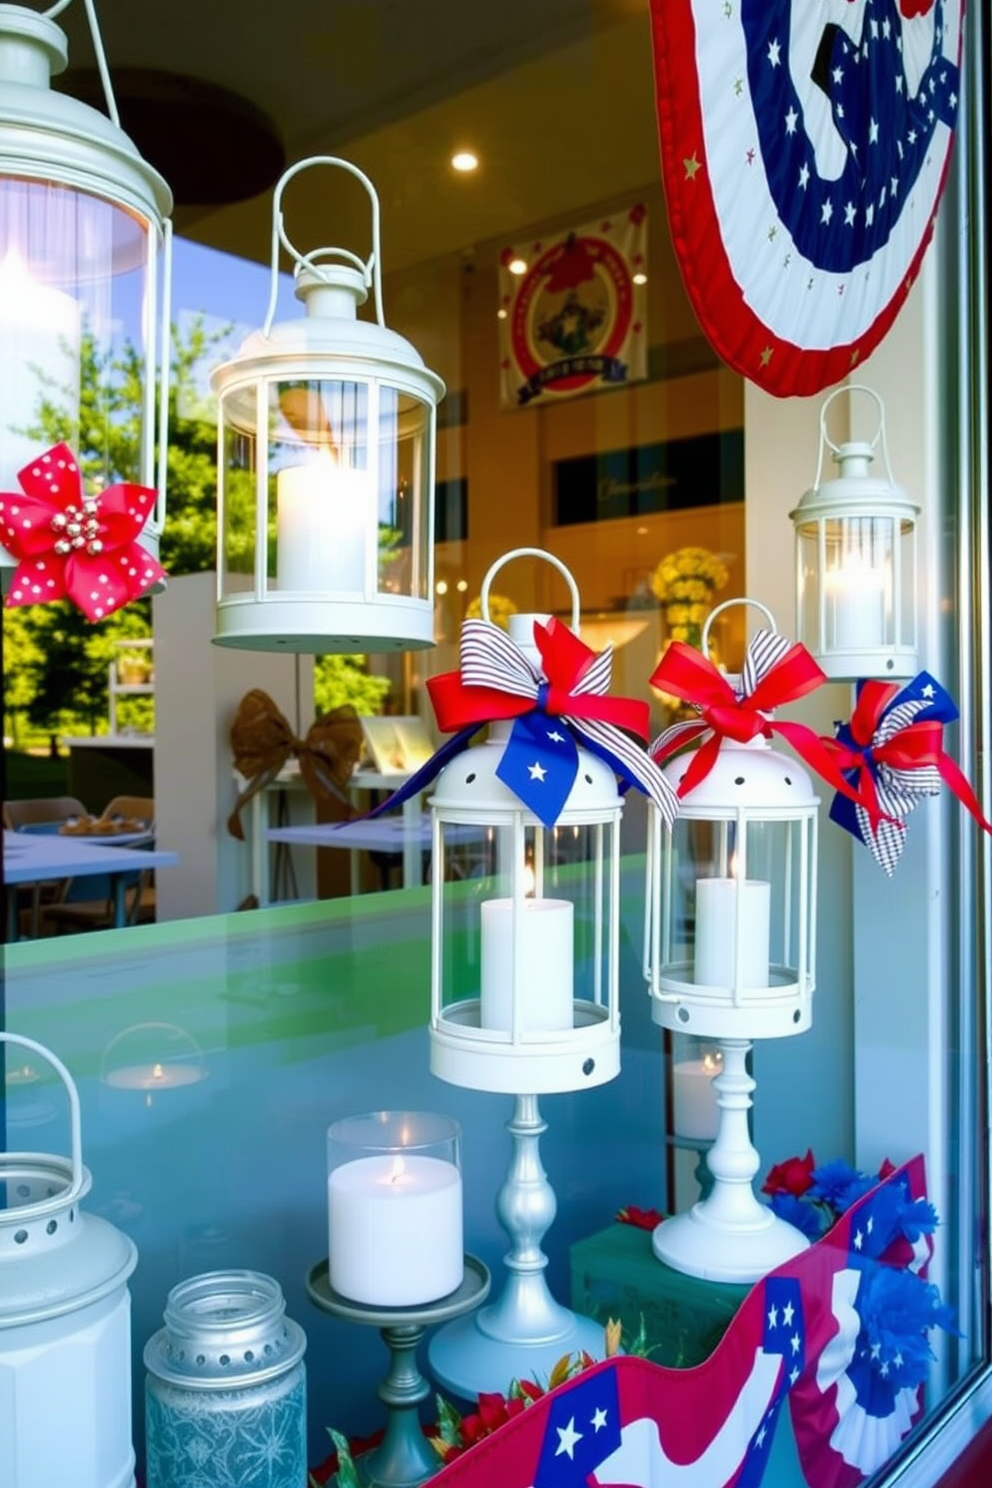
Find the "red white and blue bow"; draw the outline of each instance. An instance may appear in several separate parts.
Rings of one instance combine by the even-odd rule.
[[[641,790],[655,803],[670,828],[678,812],[674,790],[631,733],[646,743],[649,715],[647,702],[607,696],[612,669],[612,647],[596,654],[554,616],[545,624],[535,621],[534,634],[544,674],[499,627],[485,620],[467,620],[461,630],[460,669],[427,680],[440,730],[453,734],[429,762],[377,810],[389,809],[425,788],[483,726],[503,719],[514,723],[496,775],[547,827],[555,824],[569,795],[578,770],[578,743],[605,761],[624,782]]]
[[[747,646],[742,674],[736,687],[699,651],[678,640],[671,644],[650,679],[651,685],[688,702],[699,710],[699,719],[678,723],[665,730],[650,747],[651,757],[661,766],[689,744],[698,745],[678,786],[677,795],[683,799],[709,774],[725,739],[744,744],[759,736],[781,735],[809,767],[853,801],[861,800],[835,763],[824,741],[804,724],[770,719],[770,710],[807,694],[826,681],[826,676],[802,643],[794,643],[774,632],[758,630]]]
[[[835,738],[823,741],[851,786],[855,786],[862,800],[855,802],[835,796],[829,817],[867,846],[878,864],[891,877],[899,861],[905,842],[906,818],[924,798],[939,795],[942,780],[984,830],[992,832],[992,824],[984,818],[974,792],[956,763],[944,752],[942,742],[943,726],[956,720],[959,712],[950,696],[930,674],[924,671],[906,685],[870,680],[858,681],[855,710],[849,722],[838,725]]]
[[[97,622],[143,594],[153,584],[165,578],[164,570],[136,539],[154,510],[156,491],[132,482],[117,483],[90,497],[84,493],[77,460],[64,442],[40,454],[17,474],[22,492],[0,492],[0,540],[19,561],[9,587],[8,608],[71,599],[91,622]]]

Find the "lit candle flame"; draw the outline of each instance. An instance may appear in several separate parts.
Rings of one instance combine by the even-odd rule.
[[[401,1156],[395,1155],[393,1161],[393,1165],[388,1175],[387,1181],[391,1184],[401,1184],[408,1180],[409,1176],[406,1171],[404,1161]]]
[[[152,1071],[152,1080],[161,1080],[164,1076],[164,1072],[161,1063],[154,1063]]]
[[[532,864],[528,863],[524,866],[523,876],[525,896],[534,897],[536,890],[536,876],[534,868]]]
[[[708,1052],[703,1055],[703,1067],[708,1072],[717,1073],[722,1067],[722,1055]]]

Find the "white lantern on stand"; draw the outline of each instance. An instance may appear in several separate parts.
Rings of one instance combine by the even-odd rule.
[[[515,1109],[507,1127],[514,1144],[510,1167],[497,1200],[498,1214],[511,1239],[504,1290],[493,1303],[438,1330],[428,1353],[439,1381],[465,1398],[504,1388],[510,1377],[548,1371],[560,1356],[580,1349],[602,1357],[603,1325],[569,1311],[550,1296],[540,1242],[556,1215],[556,1198],[539,1159],[539,1138],[546,1129],[537,1101],[540,1094],[584,1090],[615,1078],[621,1065],[618,989],[619,835],[623,801],[614,768],[572,736],[566,703],[559,697],[560,716],[542,711],[550,686],[534,630],[547,616],[511,615],[509,640],[492,625],[484,635],[478,622],[466,622],[462,644],[462,682],[501,687],[538,705],[520,738],[509,720],[492,724],[487,740],[456,755],[441,771],[433,797],[431,1070],[443,1079],[468,1088],[515,1095]],[[495,571],[511,558],[528,554],[544,558],[562,572],[572,592],[572,629],[578,629],[579,599],[572,575],[557,559],[539,550],[519,549],[489,569],[482,588],[482,613],[488,623],[488,589]],[[641,774],[665,785],[645,754],[614,726],[610,741],[639,758]],[[559,750],[576,760],[570,785],[557,780]],[[609,652],[594,662],[602,693],[608,686]],[[560,790],[557,804],[547,811],[538,804],[553,789]],[[523,800],[512,782],[522,775],[529,781]],[[489,664],[510,668],[498,684]]]
[[[687,1274],[725,1282],[752,1282],[807,1246],[807,1238],[757,1199],[751,1186],[760,1161],[750,1137],[748,1118],[755,1083],[745,1064],[754,1039],[793,1036],[810,1028],[815,974],[817,805],[811,777],[798,760],[775,751],[760,730],[748,741],[722,737],[708,772],[681,799],[678,818],[669,833],[653,806],[649,813],[647,864],[645,965],[654,1021],[669,1030],[713,1040],[721,1058],[713,1077],[720,1122],[706,1160],[714,1181],[710,1193],[687,1212],[661,1222],[653,1234],[653,1249],[660,1260]],[[682,753],[663,764],[663,772],[677,791],[694,756]],[[791,649],[788,642],[763,632],[753,640],[771,661]],[[706,657],[709,623],[728,606],[720,605],[708,619],[701,651]]]
[[[436,406],[445,388],[407,340],[387,328],[383,319],[378,197],[370,180],[347,160],[316,156],[291,166],[279,181],[274,195],[270,302],[262,330],[250,334],[235,357],[215,370],[211,381],[219,399],[218,644],[237,648],[310,653],[391,651],[433,645],[433,533]],[[283,189],[300,172],[314,165],[336,166],[360,180],[372,203],[372,252],[366,261],[343,248],[320,248],[301,256],[285,233],[281,204]],[[304,317],[275,324],[280,243],[295,262],[295,295],[306,305]],[[376,321],[357,318],[371,287],[375,303]]]
[[[71,1],[60,0],[43,13],[12,3],[0,6],[0,491],[18,491],[17,472],[48,447],[65,440],[81,461],[87,492],[126,480],[157,489],[156,509],[141,531],[140,542],[156,558],[165,517],[165,451],[168,402],[169,284],[172,197],[166,182],[141,156],[120,125],[93,4],[84,0],[108,115],[50,87],[50,77],[65,70],[68,54],[67,36],[53,20]],[[121,395],[123,363],[133,353],[139,362],[142,398],[138,407]],[[10,552],[0,546],[0,575],[16,566]],[[88,412],[81,428],[80,407]],[[84,376],[96,383],[83,388]]]
[[[79,1203],[91,1186],[91,1175],[81,1162],[79,1097],[69,1072],[51,1052],[31,1039],[0,1032],[0,1042],[29,1050],[47,1060],[65,1083],[70,1105],[71,1158],[29,1152],[0,1154],[0,1195],[6,1194],[5,1207],[0,1208],[0,1482],[7,1488],[51,1488],[51,1484],[85,1484],[89,1488],[133,1488],[135,1457],[131,1436],[130,1298],[127,1283],[138,1259],[134,1244],[105,1220],[82,1211]]]
[[[893,479],[886,440],[884,408],[877,394],[859,384],[836,389],[822,404],[817,472],[812,486],[790,515],[795,526],[797,634],[830,679],[851,681],[864,677],[904,678],[913,676],[919,671],[917,633],[917,520],[920,509]],[[878,406],[879,424],[873,440],[834,444],[827,434],[826,413],[840,393],[865,392]],[[829,447],[841,473],[835,478],[821,481],[825,445]],[[868,469],[880,441],[884,464],[885,478],[872,476]]]

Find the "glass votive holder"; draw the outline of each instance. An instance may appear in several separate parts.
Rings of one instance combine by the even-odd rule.
[[[147,1488],[190,1488],[195,1483],[205,1485],[237,1484],[239,1488],[296,1488],[307,1480],[306,1378],[303,1357],[307,1341],[302,1329],[286,1316],[281,1286],[268,1275],[248,1270],[206,1272],[178,1284],[169,1291],[162,1328],[145,1345]]]
[[[716,1042],[678,1033],[673,1036],[673,1049],[671,1065],[672,1089],[672,1129],[675,1137],[685,1142],[709,1143],[715,1139],[719,1128],[720,1112],[713,1080],[723,1069],[723,1056]]]
[[[341,1119],[330,1126],[327,1136],[329,1243],[329,1284],[336,1293],[355,1302],[385,1308],[414,1306],[435,1301],[457,1290],[464,1278],[462,1181],[460,1167],[460,1123],[449,1117],[432,1113],[379,1111]]]

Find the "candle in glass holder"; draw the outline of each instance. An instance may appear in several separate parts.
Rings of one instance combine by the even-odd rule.
[[[719,1124],[719,1109],[717,1103],[717,1093],[712,1081],[723,1067],[719,1054],[708,1052],[697,1058],[678,1061],[673,1065],[673,1129],[676,1136],[688,1141],[710,1141],[715,1139]]]
[[[832,615],[832,645],[838,649],[873,649],[885,644],[886,635],[885,616],[885,574],[860,556],[846,558],[839,567],[828,570],[824,577],[824,590]]]
[[[281,469],[277,477],[277,547],[276,570],[279,590],[308,591],[364,591],[368,534],[377,530],[372,507],[373,493],[367,470],[336,464],[327,452],[308,464]]]
[[[696,919],[694,980],[697,985],[752,988],[767,987],[769,976],[770,910],[770,882],[750,879],[741,884],[736,877],[724,878],[703,878],[696,881]],[[736,915],[739,894],[739,911]]]
[[[334,1291],[351,1300],[378,1307],[408,1307],[435,1301],[458,1289],[464,1277],[462,1180],[457,1160],[459,1125],[448,1118],[428,1114],[379,1112],[336,1122],[328,1131],[329,1282]]]

